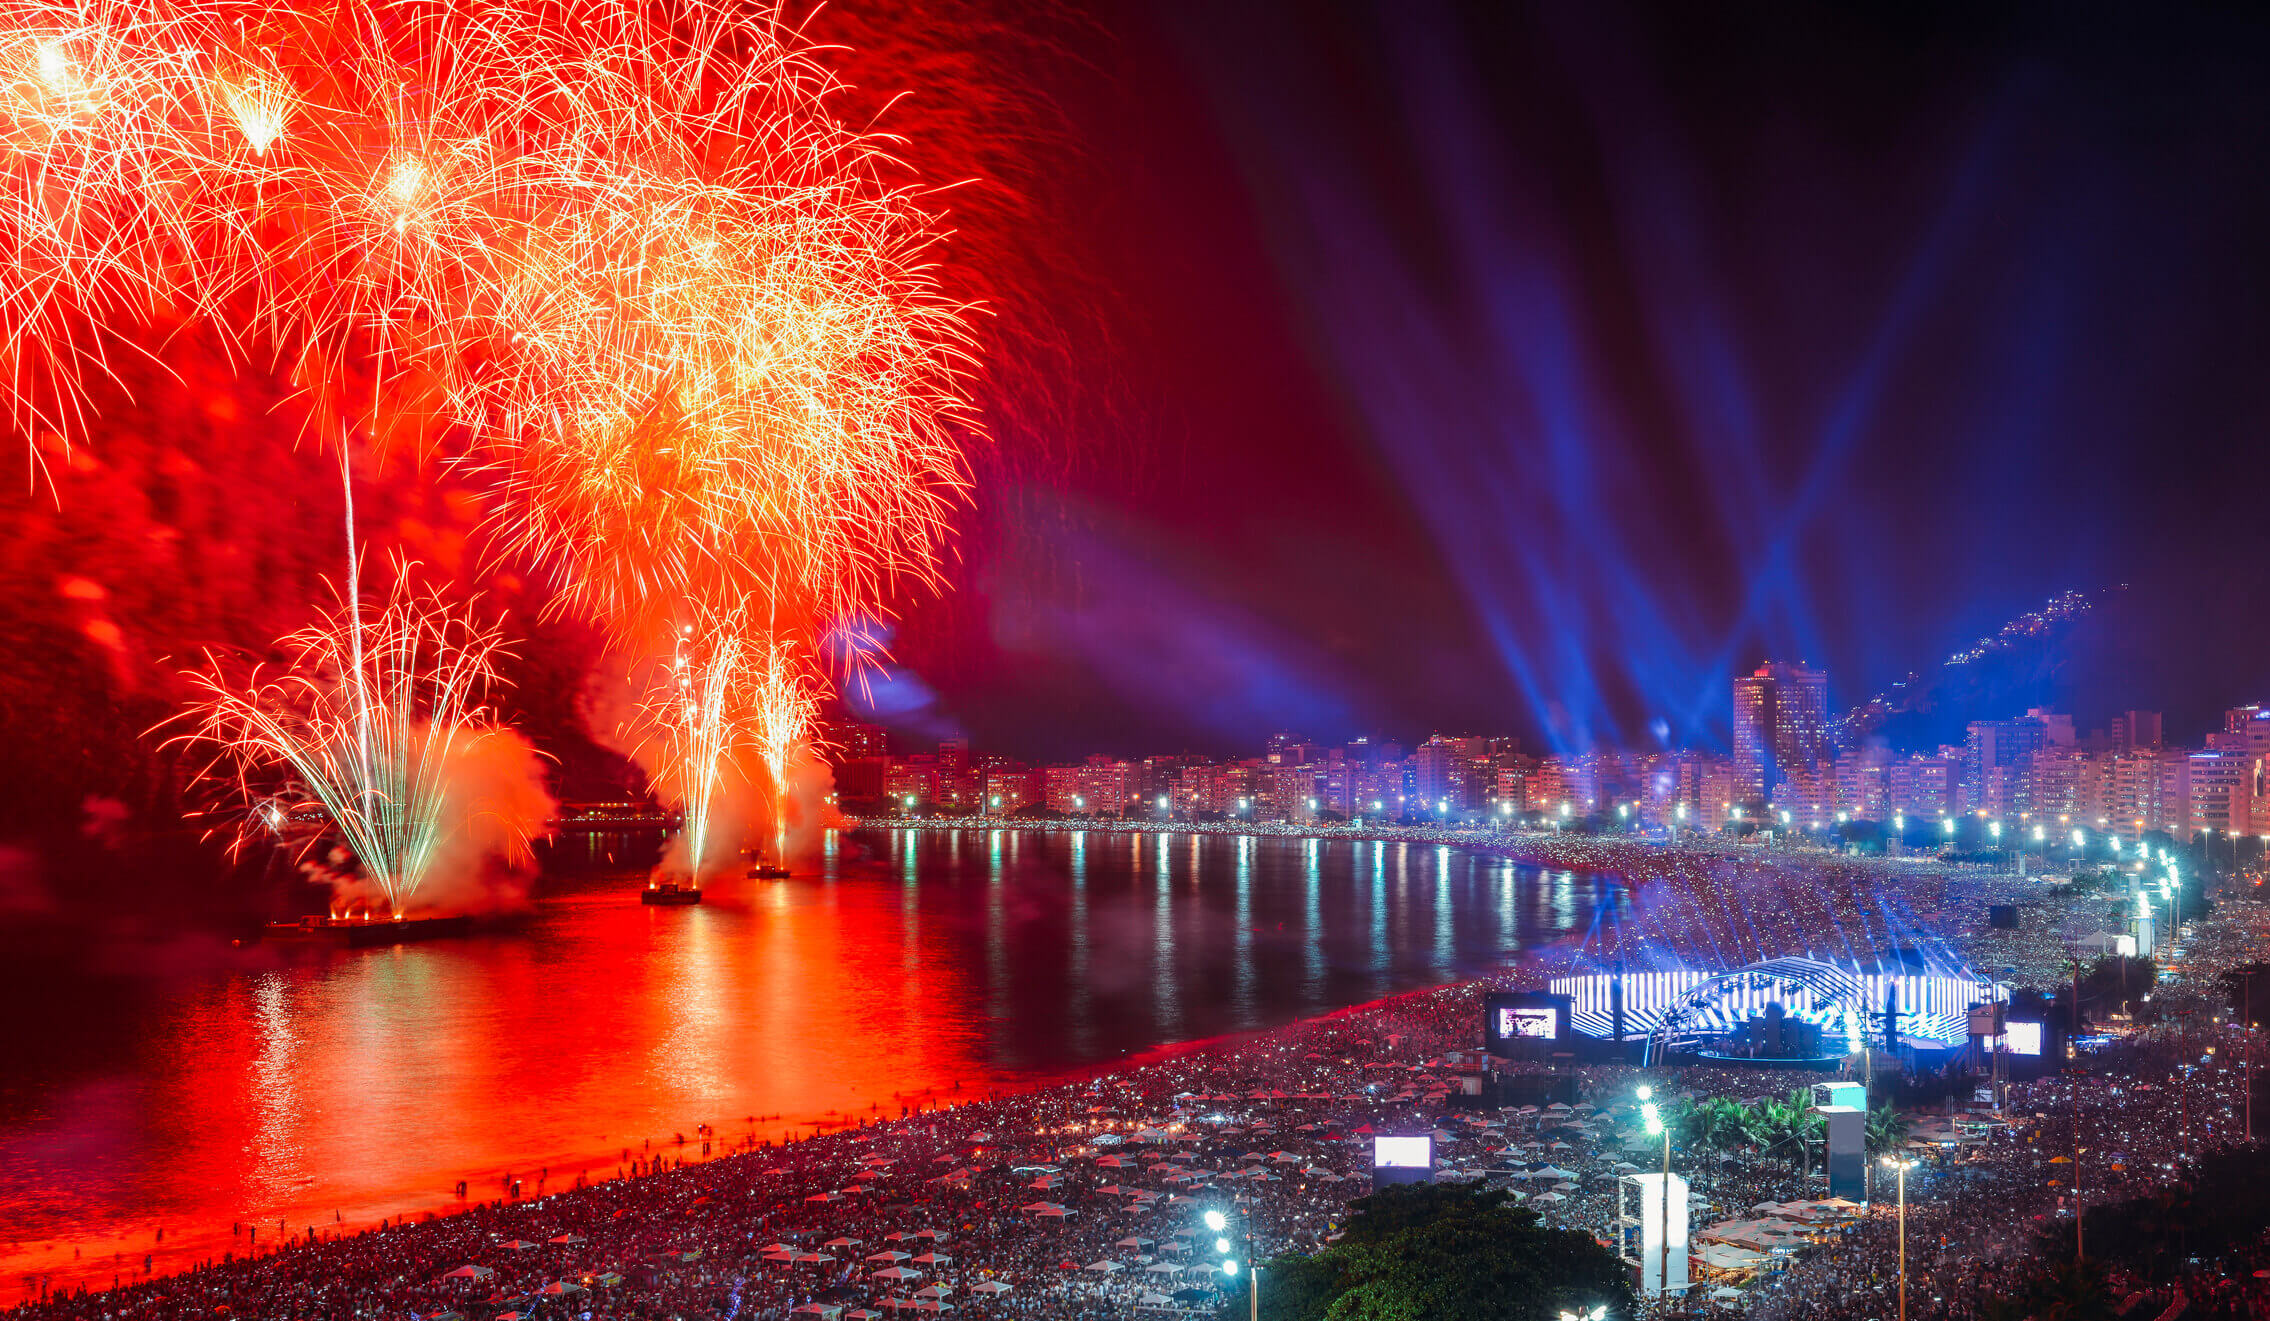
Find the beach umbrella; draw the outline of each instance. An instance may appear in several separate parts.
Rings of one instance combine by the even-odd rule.
[[[532,1249],[540,1246],[535,1242],[516,1239],[505,1244],[508,1249],[518,1251]]]
[[[446,1279],[458,1278],[479,1280],[491,1277],[496,1272],[491,1268],[468,1264],[445,1273],[441,1278]]]
[[[1088,1264],[1083,1268],[1088,1271],[1105,1274],[1115,1273],[1124,1269],[1121,1263],[1108,1260],[1100,1260]]]
[[[803,1200],[807,1202],[819,1202],[823,1203],[841,1200],[842,1193],[831,1190],[808,1195]]]
[[[582,1244],[588,1241],[583,1235],[571,1233],[563,1233],[548,1240],[549,1244],[560,1245],[573,1245]]]
[[[933,1229],[926,1228],[914,1232],[911,1238],[939,1242],[946,1240],[949,1236],[946,1232]]]

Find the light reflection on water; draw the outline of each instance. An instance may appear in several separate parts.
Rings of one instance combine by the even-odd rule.
[[[712,1123],[727,1140],[897,1106],[900,1094],[1028,1083],[1170,1042],[1247,1030],[1507,965],[1520,949],[1588,923],[1599,891],[1591,878],[1525,869],[1447,849],[1332,840],[974,830],[865,832],[828,842],[808,879],[727,882],[695,909],[641,907],[631,877],[579,876],[553,882],[533,915],[502,931],[388,950],[243,954],[204,973],[120,996],[58,986],[53,1020],[6,1027],[10,1076],[0,1110],[0,1273],[70,1266],[72,1244],[87,1248],[86,1277],[106,1284],[114,1246],[138,1260],[161,1225],[174,1253],[218,1256],[233,1220],[353,1225],[450,1204],[457,1179],[493,1197],[508,1173],[564,1185],[580,1171],[612,1176],[622,1152]]]

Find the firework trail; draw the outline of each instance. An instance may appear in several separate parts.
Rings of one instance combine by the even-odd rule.
[[[646,732],[663,772],[657,781],[666,798],[674,799],[683,821],[681,835],[664,866],[696,884],[715,871],[733,854],[732,844],[722,847],[715,820],[723,795],[738,774],[737,757],[752,744],[753,648],[743,632],[744,612],[738,608],[697,607],[694,619],[681,626],[669,668],[659,676],[642,708]]]
[[[465,767],[503,749],[526,749],[515,734],[495,723],[482,697],[496,680],[494,662],[503,652],[502,634],[436,597],[399,584],[383,607],[359,619],[342,604],[320,622],[283,640],[281,663],[253,667],[248,675],[229,676],[218,659],[192,680],[203,694],[183,741],[213,749],[212,771],[258,806],[246,825],[282,835],[285,824],[311,812],[328,822],[378,904],[393,916],[406,914],[443,861],[492,852],[514,866],[528,863],[530,833],[550,810],[510,796],[467,802]]]
[[[821,678],[808,656],[792,639],[776,635],[767,639],[762,667],[754,689],[756,743],[766,771],[774,826],[773,861],[785,865],[791,794],[791,767],[798,757],[819,751],[816,735]]]

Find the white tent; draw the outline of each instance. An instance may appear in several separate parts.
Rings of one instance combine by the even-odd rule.
[[[1011,1286],[997,1281],[985,1281],[970,1287],[973,1294],[990,1295],[996,1295],[1011,1292]]]
[[[1108,1260],[1098,1260],[1087,1265],[1084,1269],[1090,1272],[1105,1274],[1115,1273],[1124,1269],[1121,1263]]]

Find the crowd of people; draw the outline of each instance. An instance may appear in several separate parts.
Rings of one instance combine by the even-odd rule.
[[[178,1275],[28,1280],[20,1321],[197,1321],[252,1316],[328,1321],[742,1321],[952,1310],[1035,1321],[1210,1314],[1253,1263],[1328,1242],[1371,1186],[1374,1134],[1433,1134],[1439,1177],[1506,1187],[1549,1221],[1616,1239],[1620,1174],[1657,1168],[1662,1143],[1643,1132],[1636,1087],[1645,1080],[1665,1099],[1780,1095],[1805,1077],[1760,1067],[1543,1066],[1567,1092],[1554,1103],[1495,1106],[1467,1093],[1491,982],[1469,982],[1395,998],[1248,1037],[1171,1050],[1117,1071],[1041,1090],[924,1106],[782,1145],[756,1144],[705,1156],[703,1145],[633,1155],[620,1178],[349,1234],[273,1239]],[[1916,1314],[1975,1318],[2074,1206],[2172,1184],[2213,1153],[2247,1141],[2250,1030],[2212,1015],[2185,1017],[2087,1049],[2067,1072],[2013,1085],[1998,1112],[1965,1103],[1907,1149],[1920,1162],[1907,1181],[1908,1289]],[[1897,902],[1927,934],[1954,904],[1980,902],[1976,878],[1907,873],[1901,864],[1652,852],[1654,897],[1634,900],[1635,922],[1686,956],[1720,962],[1766,955],[1814,921],[1898,938],[1879,918]],[[1889,1318],[1894,1306],[1898,1212],[1880,1187],[1867,1212],[1818,1226],[1736,1271],[1707,1272],[1690,1293],[1645,1304],[1654,1317],[1744,1312],[1763,1318]],[[1699,1237],[1764,1205],[1821,1195],[1818,1167],[1800,1154],[1679,1144],[1671,1158],[1692,1186]],[[2270,911],[2236,899],[2194,927],[2186,955],[2194,980],[2260,960]],[[2191,1281],[2187,1296],[2236,1316],[2270,1316],[2270,1277]],[[2117,1279],[2125,1292],[2161,1304],[2185,1284]],[[1786,934],[1725,948],[1736,924]]]

